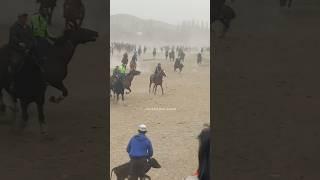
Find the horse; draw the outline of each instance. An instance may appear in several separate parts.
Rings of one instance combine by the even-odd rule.
[[[202,62],[202,57],[201,53],[198,53],[197,58],[197,64],[201,64]]]
[[[111,87],[112,92],[113,90],[114,98],[117,97],[117,103],[119,99],[119,95],[123,96],[122,97],[122,101],[124,101],[124,86],[122,81],[120,77],[121,76],[112,76],[110,80],[111,80],[110,82],[111,84],[112,82]]]
[[[75,52],[78,45],[87,43],[88,42],[95,42],[98,37],[98,32],[83,28],[80,28],[76,30],[65,30],[64,35],[58,38],[54,46],[48,49],[47,55],[48,59],[44,61],[43,65],[44,71],[44,75],[47,82],[53,87],[61,91],[63,96],[57,97],[51,97],[50,100],[51,102],[58,103],[68,96],[68,91],[63,82],[67,76],[68,72],[68,66]]]
[[[172,59],[173,62],[175,58],[175,54],[174,51],[171,51],[169,54],[169,59],[170,63]]]
[[[156,74],[152,74],[150,77],[149,90],[149,94],[150,92],[152,83],[153,85],[154,83],[153,90],[153,91],[156,96],[156,91],[158,86],[160,86],[162,91],[162,95],[164,94],[163,87],[162,88],[163,77],[166,77],[166,75],[164,71],[162,69],[161,72]]]
[[[131,93],[131,84],[134,78],[134,76],[140,75],[141,73],[140,71],[132,70],[125,76],[125,77],[122,81],[123,86],[124,90],[126,89],[130,91],[128,92],[125,93],[127,94]],[[118,77],[112,76],[110,78],[110,89],[115,95],[116,93],[115,88],[115,84],[117,80]]]
[[[115,176],[116,174],[117,180],[124,180],[129,177],[130,167],[130,162],[128,162],[126,163],[116,167],[111,170],[110,180],[112,180],[112,175],[114,172]],[[152,158],[148,161],[146,171],[145,169],[145,174],[139,177],[139,178],[145,180],[147,179],[151,180],[151,177],[147,175],[146,175],[148,171],[152,168],[161,168],[161,166],[157,161],[156,159]]]
[[[57,0],[37,0],[37,3],[40,3],[40,7],[39,9],[45,8],[48,9],[48,24],[51,25],[52,23],[52,17],[54,9],[55,9]]]
[[[142,73],[139,71],[137,71],[134,69],[132,70],[126,75],[124,81],[123,79],[123,83],[124,89],[126,89],[130,91],[125,94],[127,94],[131,93],[131,84],[134,78],[134,76],[140,75]]]
[[[174,72],[176,72],[176,69],[179,69],[180,73],[181,72],[184,66],[180,61],[181,60],[177,59],[176,60],[174,64]]]
[[[224,26],[223,32],[220,37],[220,38],[224,37],[227,31],[229,30],[231,21],[236,17],[235,11],[229,6],[225,5],[225,0],[214,0],[213,3],[213,19],[212,17],[213,22],[211,23],[213,23],[216,21],[220,21]],[[233,3],[234,0],[232,0]]]
[[[6,45],[0,49],[0,95],[1,93],[0,99],[1,109],[6,109],[2,99],[2,90],[5,90],[15,98],[23,99],[26,97],[26,101],[21,103],[22,109],[26,109],[29,103],[34,102],[38,104],[40,111],[43,106],[44,100],[40,99],[46,91],[41,89],[43,81],[47,84],[58,89],[58,90],[62,91],[62,97],[56,98],[52,96],[50,99],[53,102],[57,103],[59,102],[68,95],[68,91],[63,82],[67,75],[67,67],[78,45],[97,40],[98,34],[97,32],[90,30],[81,28],[75,31],[65,31],[62,36],[58,38],[54,45],[47,50],[47,59],[43,63],[40,74],[38,69],[32,65],[26,62],[30,60],[30,58],[25,58],[24,63],[26,67],[23,66],[17,73],[17,79],[15,80],[17,95],[10,91],[10,86],[13,80],[9,72],[10,58],[10,48]],[[27,93],[32,91],[33,92],[37,92],[37,94],[32,94],[32,96]],[[23,115],[26,120],[28,115]],[[39,119],[44,119],[42,114]],[[41,83],[39,79],[36,78],[41,77]],[[19,71],[24,69],[23,73]],[[27,92],[23,92],[25,88]],[[36,90],[32,89],[36,87]]]
[[[290,8],[292,4],[292,0],[280,0],[280,7],[286,7]]]

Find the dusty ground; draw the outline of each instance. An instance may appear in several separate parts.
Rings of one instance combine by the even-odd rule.
[[[234,22],[232,30],[226,40],[217,40],[217,55],[214,61],[214,87],[213,91],[214,123],[214,179],[225,180],[267,180],[271,179],[288,180],[315,180],[320,178],[320,174],[318,170],[320,145],[319,140],[319,76],[319,53],[320,45],[319,32],[320,28],[319,23],[319,2],[313,1],[307,2],[296,0],[292,9],[282,11],[276,8],[278,4],[274,1],[262,1],[259,5],[253,1],[246,0],[234,5],[238,13],[238,19]]]
[[[71,180],[80,180],[105,179],[105,175],[107,158],[107,138],[106,134],[107,130],[107,116],[105,107],[105,82],[105,74],[106,60],[105,42],[99,39],[99,42],[91,43],[79,46],[76,53],[69,66],[69,74],[65,84],[69,88],[70,96],[60,104],[52,104],[48,102],[45,107],[46,118],[49,125],[49,132],[54,139],[53,141],[45,141],[40,136],[35,105],[30,109],[31,117],[29,127],[23,135],[19,135],[12,133],[10,124],[12,117],[10,111],[6,115],[0,114],[0,139],[1,143],[0,154],[0,168],[1,170],[0,179],[13,180],[27,179],[38,180],[58,180],[62,179]],[[0,29],[1,35],[1,43],[6,42],[7,34],[7,28]],[[49,88],[48,95],[57,95],[57,91]]]
[[[196,65],[196,54],[187,54],[185,63],[185,67],[181,73],[173,72],[173,63],[163,59],[164,55],[159,56],[156,60],[148,61],[144,61],[141,59],[152,59],[151,53],[146,55],[138,60],[137,70],[143,71],[141,75],[134,78],[132,85],[132,93],[125,96],[125,102],[116,104],[113,100],[110,101],[111,107],[111,129],[110,134],[111,148],[110,167],[115,167],[129,160],[126,148],[128,141],[137,131],[137,126],[142,123],[146,124],[149,130],[148,135],[153,144],[154,150],[154,156],[163,167],[160,169],[152,169],[149,173],[152,179],[160,180],[161,179],[180,180],[189,175],[194,173],[197,168],[197,156],[198,142],[196,138],[203,127],[203,123],[210,123],[210,79],[209,54],[205,55],[207,58],[201,66]],[[161,95],[161,91],[159,88],[156,96],[148,93],[149,77],[153,72],[158,62],[160,61],[168,76],[164,81],[164,96]],[[112,58],[111,65],[120,64],[121,56],[115,54]],[[166,110],[148,110],[148,108],[170,108]]]

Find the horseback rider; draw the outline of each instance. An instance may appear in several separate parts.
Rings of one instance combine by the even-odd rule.
[[[120,71],[119,66],[116,66],[113,71],[113,76],[116,77],[120,75]]]
[[[119,71],[120,75],[119,73],[120,76],[120,78],[122,81],[125,77],[126,73],[126,66],[127,65],[123,64],[121,66],[120,64]]]
[[[155,74],[156,75],[162,72],[162,70],[161,63],[158,63],[157,67],[156,67],[154,75]]]
[[[81,0],[65,0],[64,7],[64,15],[66,28],[67,28],[69,24],[72,24],[76,27],[73,27],[77,29],[81,27],[85,14],[85,9],[83,4]]]
[[[154,48],[153,51],[153,57],[157,56],[156,55],[156,48]]]
[[[138,58],[137,57],[137,52],[135,51],[133,56],[132,57],[132,61],[133,61],[137,62]]]
[[[37,3],[41,4],[40,5],[39,11],[44,8],[47,8],[48,10],[48,20],[47,18],[48,24],[51,24],[51,21],[53,10],[56,6],[56,4],[57,0],[37,0]]]
[[[139,46],[138,52],[139,56],[141,56],[142,50],[141,46]]]
[[[202,59],[202,53],[200,51],[197,55],[197,62],[200,63],[201,63]]]
[[[139,176],[144,175],[147,169],[147,164],[153,155],[153,149],[152,144],[148,137],[146,136],[147,130],[147,129],[146,125],[142,124],[138,126],[138,134],[133,136],[130,140],[127,146],[127,151],[129,155],[130,159],[130,161],[129,180],[132,179],[137,179]]]
[[[169,51],[168,49],[165,50],[165,55],[167,61],[167,59],[169,54],[168,50]]]
[[[19,67],[24,61],[25,57],[29,55],[30,52],[34,46],[34,40],[31,27],[28,24],[28,15],[27,13],[23,13],[18,16],[18,19],[10,29],[9,40],[9,47],[11,51],[11,60],[8,69],[13,79]],[[11,88],[14,88],[14,85],[12,84]]]
[[[35,41],[35,47],[37,59],[40,66],[42,65],[44,60],[47,58],[46,55],[49,48],[51,44],[50,44],[48,39],[54,40],[53,39],[55,38],[50,37],[49,33],[48,32],[48,25],[47,21],[48,15],[48,9],[46,8],[41,8],[39,12],[39,13],[34,14],[31,19],[31,23],[32,31]]]
[[[125,64],[125,67],[128,63],[128,55],[126,51],[123,55],[122,62],[121,60],[122,64]]]

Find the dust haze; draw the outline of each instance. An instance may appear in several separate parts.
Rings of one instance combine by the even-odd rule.
[[[209,28],[210,14],[210,0],[177,0],[173,1],[165,0],[164,1],[146,0],[131,1],[127,0],[110,0],[110,35],[111,41],[119,41],[140,44],[160,46],[161,45],[176,44],[192,46],[209,46],[210,32]]]

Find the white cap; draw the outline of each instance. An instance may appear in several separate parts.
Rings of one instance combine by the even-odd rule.
[[[147,129],[146,125],[142,124],[138,126],[138,130],[142,132],[146,132],[147,130]]]

